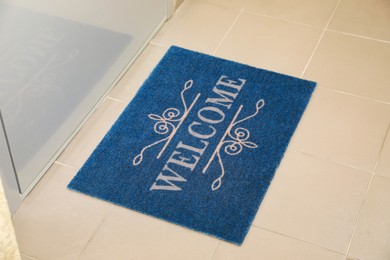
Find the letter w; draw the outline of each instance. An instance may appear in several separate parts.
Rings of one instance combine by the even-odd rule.
[[[186,182],[186,179],[185,179],[167,166],[168,165],[165,165],[162,172],[161,171],[156,180],[150,189],[151,190],[163,190],[174,191],[178,191],[183,190],[179,187],[177,186],[172,182]],[[170,176],[164,175],[163,174],[165,170],[167,170],[173,174],[174,174],[174,176]],[[159,185],[156,183],[160,180],[164,182],[169,185]]]

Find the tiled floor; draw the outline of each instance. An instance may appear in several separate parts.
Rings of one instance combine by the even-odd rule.
[[[197,259],[336,260],[354,259],[367,260],[390,260],[390,2],[385,0],[224,0],[187,0],[156,36],[98,110],[94,114],[28,197],[13,218],[23,259]],[[264,68],[317,81],[319,84],[270,187],[243,246],[239,247],[196,232],[67,190],[66,186],[91,153],[170,45],[172,44]]]

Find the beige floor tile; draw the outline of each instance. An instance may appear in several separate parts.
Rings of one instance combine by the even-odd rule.
[[[80,259],[102,260],[111,259],[151,259],[155,260],[162,259],[177,260],[204,259],[210,259],[218,244],[219,240],[206,235],[195,232],[176,225],[165,222],[161,220],[128,210],[117,207],[113,211],[105,220],[84,252]]]
[[[283,160],[255,219],[254,225],[299,239],[341,253],[346,253],[347,249],[359,211],[371,177],[368,173],[358,171],[350,168],[327,162],[296,152],[289,151]]]
[[[364,170],[369,171],[373,171],[383,142],[385,138],[387,129],[390,119],[390,106],[385,104],[345,94],[339,93],[319,87],[315,91],[306,111],[292,139],[290,146],[294,149]]]
[[[35,188],[25,200],[13,218],[16,233],[21,253],[41,260],[64,259],[76,259],[98,226],[109,212],[112,206],[102,201],[94,199],[73,191],[68,190],[66,187],[75,174],[76,170],[62,165],[54,164]]]
[[[211,53],[215,50],[238,15],[239,11],[202,2],[189,1],[185,1],[179,8],[172,18],[168,21],[151,42],[153,43],[167,47],[174,45],[207,53]]]
[[[321,30],[268,18],[250,14],[243,13],[237,21],[230,32],[217,51],[217,55],[226,58],[258,67],[292,75],[300,76],[321,34]]]
[[[376,170],[376,173],[390,178],[390,130],[389,128],[386,139],[381,152]]]
[[[318,82],[321,86],[375,99],[390,103],[390,89],[389,85],[390,79],[390,44],[379,42],[333,32],[326,32],[310,63],[304,76]]]
[[[164,48],[157,46],[153,45],[149,45],[142,53],[132,65],[131,67],[124,75],[110,93],[109,96],[123,101],[127,103],[134,97],[139,88],[148,77],[158,63],[165,54],[168,48]]]
[[[88,158],[119,116],[126,106],[125,103],[113,100],[106,99],[104,103],[98,108],[79,132],[59,157],[56,161],[79,168],[80,168]]]
[[[212,260],[243,260],[241,259],[250,260],[267,259],[274,260],[304,260],[308,259],[323,260],[346,260],[343,255],[318,247],[284,236],[256,227],[252,227],[246,239],[241,247],[227,243],[221,242]]]
[[[204,2],[208,3],[222,6],[235,9],[237,10],[241,10],[244,7],[246,0],[185,0],[188,1],[193,1]]]
[[[38,260],[38,259],[28,256],[21,254],[21,260]]]
[[[330,19],[331,15],[337,4],[339,0],[331,0],[327,1],[317,0],[291,0],[287,1],[283,0],[249,0],[245,8],[246,11],[253,12],[258,14],[270,16],[285,19],[296,22],[303,23],[324,28]]]
[[[365,201],[361,215],[354,235],[349,253],[351,256],[361,260],[383,260],[390,259],[390,183],[390,179],[382,176],[375,176],[370,187],[367,197]]]
[[[339,5],[331,22],[328,28],[332,29],[379,39],[390,41],[390,1],[386,0],[342,0]]]
[[[390,72],[390,43],[390,2],[386,0],[341,0],[328,29],[379,39],[383,41],[370,40],[330,31],[326,32],[303,77],[320,83],[264,200],[246,239],[241,247],[141,214],[66,189],[67,185],[109,129],[169,47],[173,44],[206,53],[267,69],[296,76],[301,75],[333,10],[338,0],[274,0],[187,0],[161,30],[109,95],[124,102],[107,99],[77,135],[58,160],[75,168],[54,164],[36,187],[25,200],[14,217],[14,224],[23,260],[80,259],[115,259],[221,259],[344,260],[354,227],[359,219],[347,259],[360,260],[390,260],[390,133],[386,134],[390,121],[390,105],[370,100],[374,99],[390,103]],[[365,201],[364,197],[371,175],[365,171],[373,171],[379,157],[375,176]],[[336,92],[332,90],[368,97],[360,98]],[[349,165],[362,171],[339,165]],[[247,2],[245,10],[239,15]]]

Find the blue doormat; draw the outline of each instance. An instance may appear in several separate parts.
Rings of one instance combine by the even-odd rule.
[[[176,47],[171,47],[122,114],[69,185],[68,188],[159,218],[196,230],[239,245],[243,242],[264,196],[317,83],[260,69]]]

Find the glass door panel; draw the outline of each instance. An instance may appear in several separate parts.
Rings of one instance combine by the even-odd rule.
[[[115,81],[128,64],[165,19],[165,0],[129,0],[93,1],[13,0],[11,1],[0,1],[0,106],[15,167],[21,194],[25,191],[82,121]]]

